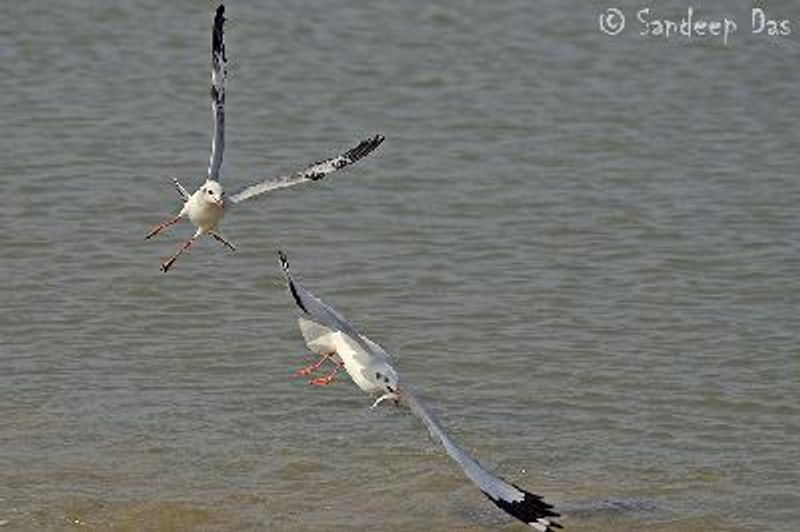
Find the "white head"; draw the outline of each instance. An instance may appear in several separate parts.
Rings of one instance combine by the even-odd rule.
[[[397,374],[393,368],[387,363],[380,363],[371,365],[365,372],[369,371],[370,373],[364,376],[374,384],[376,388],[380,390],[384,393],[393,394],[397,394],[399,387],[399,379]]]
[[[375,388],[372,393],[379,393],[381,394],[370,407],[375,408],[381,403],[386,400],[392,400],[398,405],[401,399],[399,384],[399,379],[394,369],[387,363],[381,362],[368,367],[363,370],[364,375],[371,383]]]
[[[201,196],[201,200],[210,203],[214,204],[221,208],[224,208],[224,192],[222,187],[217,181],[207,180],[200,189]]]

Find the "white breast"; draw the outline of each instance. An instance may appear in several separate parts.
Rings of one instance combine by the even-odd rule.
[[[378,386],[374,380],[366,378],[365,374],[369,375],[369,369],[372,361],[370,356],[355,342],[345,335],[340,332],[336,332],[333,337],[337,347],[336,351],[343,363],[345,369],[356,384],[360,388],[365,392],[369,394],[376,394],[384,392],[383,388]]]
[[[224,215],[224,209],[214,204],[201,199],[195,194],[189,200],[186,205],[187,209],[187,214],[191,222],[196,226],[202,230],[200,231],[207,232],[216,229]]]
[[[365,370],[375,362],[372,357],[346,335],[338,331],[334,331],[312,321],[299,317],[298,322],[307,345],[314,352],[320,355],[325,355],[335,352],[342,361],[345,369],[357,386],[367,393],[372,394],[384,393],[384,389],[373,380],[366,378],[364,374],[369,375]],[[370,339],[363,337],[366,342],[371,343]]]

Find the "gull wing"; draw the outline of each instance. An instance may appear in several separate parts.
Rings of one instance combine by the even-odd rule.
[[[337,345],[336,337],[337,333],[326,327],[303,317],[298,317],[298,324],[305,341],[308,347],[311,351],[320,355],[326,355],[336,351]]]
[[[335,310],[320,299],[315,296],[294,280],[289,270],[288,260],[284,252],[280,251],[279,256],[280,264],[288,284],[288,288],[300,310],[305,313],[307,319],[318,325],[333,331],[338,331],[345,335],[369,356],[375,359],[385,358],[385,353],[381,348],[378,352],[372,347],[378,344],[367,340],[358,332],[354,326]]]
[[[214,120],[214,125],[208,171],[208,179],[219,181],[224,149],[224,128],[225,116],[224,112],[225,96],[225,84],[227,73],[227,61],[225,51],[224,35],[223,26],[225,21],[224,14],[225,8],[223,4],[217,8],[214,19],[211,39],[212,43],[211,55],[212,63],[212,81],[210,91],[212,112]]]
[[[337,156],[315,163],[300,171],[293,173],[268,179],[258,183],[250,185],[229,196],[228,200],[235,204],[266,192],[307,182],[321,180],[329,174],[353,164],[369,154],[379,146],[386,139],[381,135],[377,135],[369,139],[363,141],[356,146]]]
[[[441,442],[449,456],[460,466],[468,478],[500,509],[541,532],[550,532],[562,526],[550,519],[560,517],[550,504],[543,501],[542,497],[529,492],[509,483],[488,471],[454,441],[435,417],[408,389],[404,388],[401,394],[402,399],[412,412],[424,422],[433,437]]]

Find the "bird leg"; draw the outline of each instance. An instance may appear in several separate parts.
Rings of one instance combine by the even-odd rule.
[[[209,233],[213,238],[233,251],[236,251],[235,247],[229,242],[219,233],[215,231],[209,231]]]
[[[309,381],[309,384],[317,386],[326,386],[330,384],[333,380],[335,376],[342,367],[344,367],[344,362],[338,361],[334,370],[325,376],[316,378]]]
[[[183,252],[189,249],[194,242],[199,236],[199,232],[185,242],[171,258],[163,263],[161,269],[165,274],[173,264]]]
[[[154,227],[151,231],[144,239],[150,239],[158,234],[165,229],[177,223],[181,220],[182,216],[179,215],[169,220]]]
[[[335,351],[323,355],[318,361],[310,365],[299,370],[294,374],[297,376],[308,376],[310,375],[322,366],[325,362],[336,354]]]

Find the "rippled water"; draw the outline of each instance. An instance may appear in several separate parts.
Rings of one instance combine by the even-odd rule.
[[[555,503],[570,530],[796,530],[800,523],[798,320],[800,160],[799,33],[776,41],[738,33],[732,46],[601,35],[595,23],[602,4],[573,1],[441,2],[236,3],[228,7],[228,143],[224,171],[229,188],[327,156],[376,131],[389,139],[374,156],[329,181],[264,197],[228,217],[223,231],[240,248],[234,255],[212,241],[202,241],[165,276],[157,266],[191,230],[185,225],[150,243],[142,240],[147,229],[179,207],[170,176],[195,187],[204,177],[209,139],[208,79],[210,3],[133,0],[113,5],[71,0],[16,3],[0,19],[2,138],[0,176],[0,530],[228,530],[249,529],[324,530],[524,530],[488,504],[407,412],[389,408],[368,412],[369,401],[350,382],[315,390],[290,374],[309,361],[274,259],[277,247],[287,249],[297,275],[396,355],[398,370],[424,392],[456,437],[490,467]],[[746,6],[716,7],[717,13],[747,19]],[[774,6],[786,16],[800,20],[798,7]],[[677,15],[684,3],[664,2]]]

